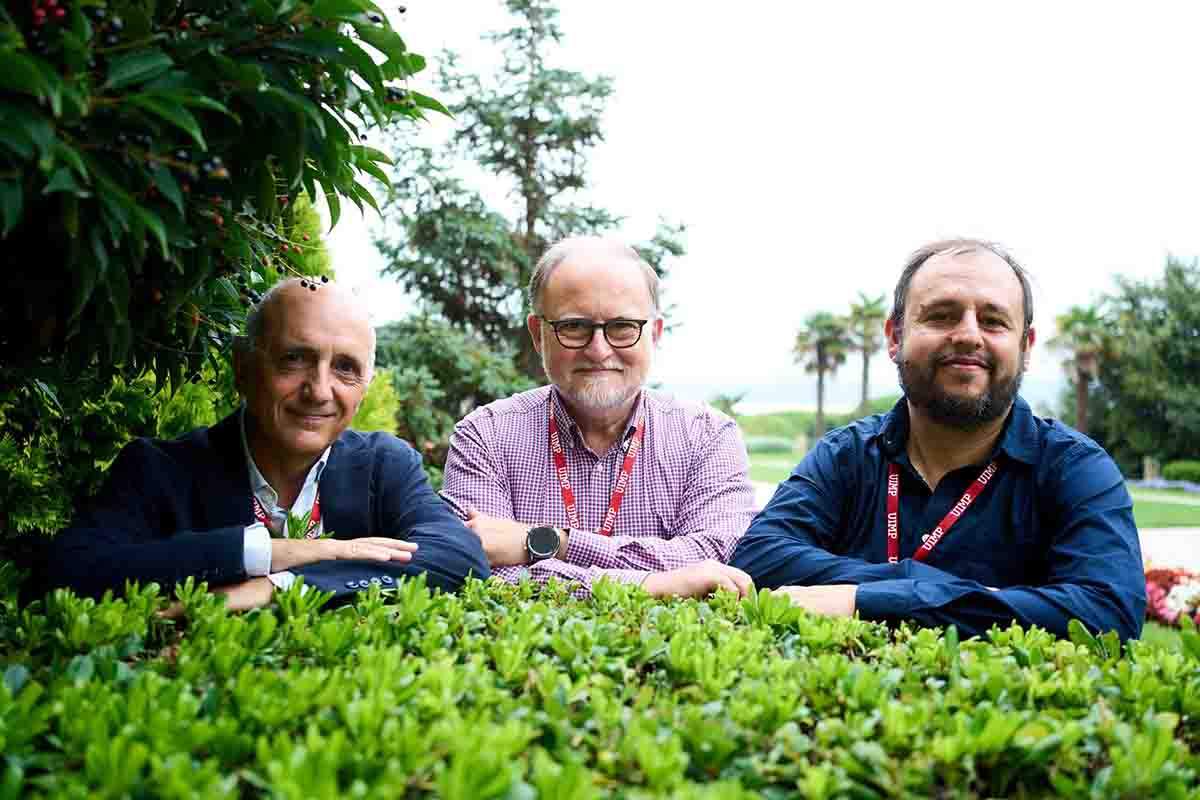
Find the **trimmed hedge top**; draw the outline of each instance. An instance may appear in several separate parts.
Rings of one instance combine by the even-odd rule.
[[[954,632],[890,630],[870,622],[813,617],[764,592],[742,601],[724,593],[706,601],[656,602],[635,588],[601,583],[592,602],[574,601],[563,587],[471,582],[461,596],[433,595],[417,580],[384,597],[376,588],[335,613],[313,614],[322,598],[289,590],[269,609],[231,616],[219,598],[189,584],[178,589],[186,614],[178,626],[155,615],[165,603],[154,586],[98,603],[61,592],[18,614],[9,591],[0,622],[3,680],[0,684],[0,795],[218,797],[265,793],[280,797],[592,798],[597,797],[974,797],[978,796],[1195,797],[1200,789],[1200,635],[1187,628],[1182,653],[1132,641],[1123,654],[1113,639],[1094,639],[1078,628],[1072,641],[1060,641],[1041,631],[994,630],[990,640],[959,641]]]

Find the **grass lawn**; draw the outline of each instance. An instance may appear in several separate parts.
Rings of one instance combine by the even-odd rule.
[[[1200,505],[1189,505],[1147,502],[1135,497],[1134,506],[1134,517],[1139,528],[1188,527],[1200,527]]]
[[[786,479],[793,469],[803,457],[801,454],[763,453],[764,454],[750,454],[750,477],[752,481],[776,484]]]
[[[1137,498],[1154,499],[1185,500],[1200,505],[1200,494],[1179,489],[1170,489],[1162,490],[1148,489],[1140,487],[1130,487],[1131,493]]]

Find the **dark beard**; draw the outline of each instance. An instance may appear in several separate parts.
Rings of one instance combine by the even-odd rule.
[[[916,408],[923,410],[932,421],[944,426],[966,431],[976,429],[1006,414],[1018,393],[1024,374],[1023,349],[1016,373],[1006,381],[996,382],[994,362],[988,368],[991,379],[989,389],[975,398],[955,396],[940,390],[934,380],[938,366],[953,355],[933,356],[928,364],[919,364],[903,358],[897,362],[899,381],[908,401]]]

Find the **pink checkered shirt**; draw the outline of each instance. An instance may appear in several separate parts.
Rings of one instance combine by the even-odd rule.
[[[451,438],[442,493],[463,510],[470,506],[485,514],[528,524],[567,527],[569,522],[555,473],[548,435],[549,395],[555,391],[555,411],[581,526],[570,530],[566,560],[548,559],[526,567],[493,568],[492,575],[515,583],[527,571],[532,578],[543,582],[552,576],[581,583],[584,595],[601,576],[639,584],[650,572],[665,571],[710,558],[726,562],[755,512],[754,493],[748,477],[748,460],[740,432],[733,420],[705,406],[680,403],[663,393],[643,389],[639,403],[646,420],[645,438],[611,537],[596,533],[607,510],[625,453],[623,445],[633,433],[636,413],[624,437],[600,457],[588,449],[555,389],[544,386],[480,407],[458,423]]]

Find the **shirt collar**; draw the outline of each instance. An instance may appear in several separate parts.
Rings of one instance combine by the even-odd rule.
[[[567,445],[574,446],[581,443],[581,435],[577,424],[570,414],[561,394],[556,385],[551,384],[550,391],[555,418],[560,427],[564,427],[571,432],[571,436],[563,437]],[[647,412],[644,408],[647,402],[647,393],[643,388],[635,405],[635,410],[628,421],[626,429],[621,439],[621,444],[624,445],[636,431],[637,422]]]
[[[278,494],[261,473],[255,462],[248,444],[245,421],[246,409],[244,403],[239,411],[239,428],[241,440],[250,478],[250,482],[252,491],[264,505],[269,505],[264,501],[269,498],[271,507],[277,502]],[[317,484],[328,460],[331,450],[331,446],[326,448],[307,475],[301,491],[301,496],[305,495],[310,486]]]
[[[1024,399],[1017,395],[1009,413],[996,450],[1015,460],[1032,465],[1037,463],[1038,429],[1032,410]],[[877,436],[881,449],[893,460],[904,451],[909,433],[909,414],[906,397],[902,396],[885,418]]]

